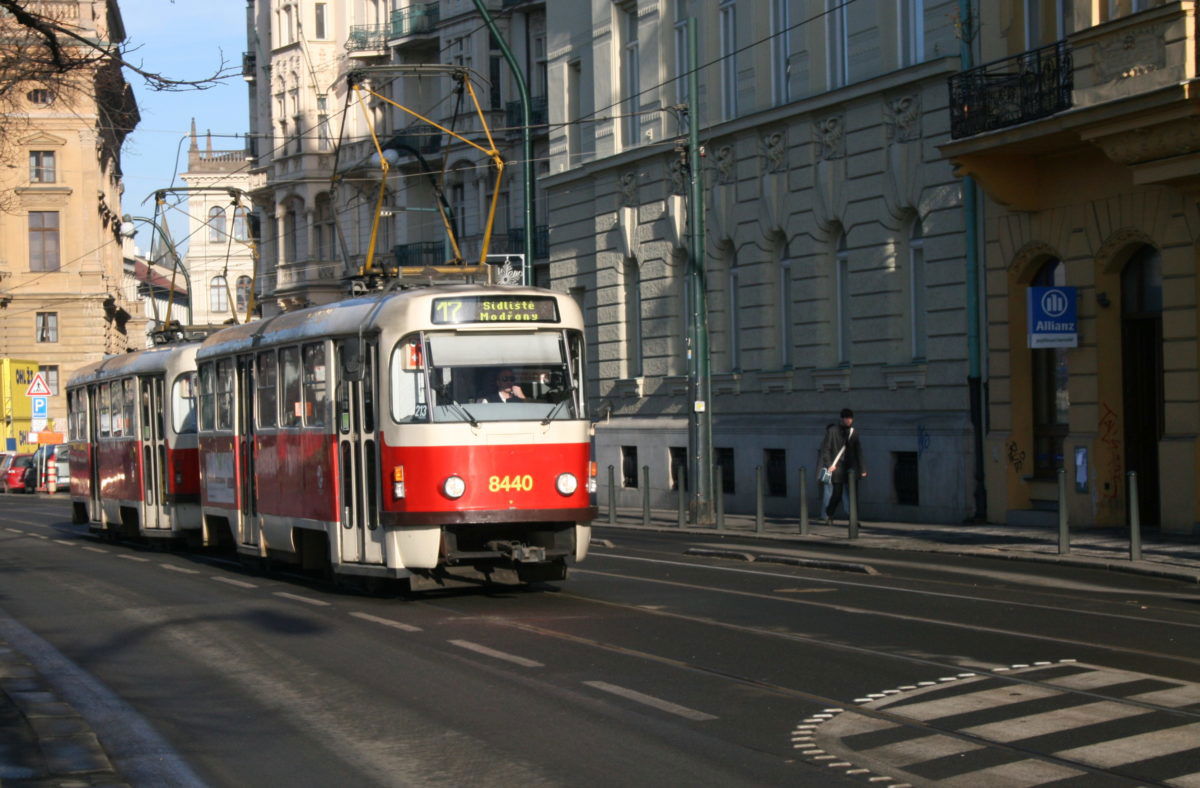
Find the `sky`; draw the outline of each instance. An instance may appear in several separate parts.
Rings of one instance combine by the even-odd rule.
[[[142,68],[175,79],[193,80],[207,77],[220,68],[222,56],[236,72],[218,86],[205,91],[152,92],[138,75],[126,71],[126,79],[132,84],[142,120],[125,142],[122,156],[125,190],[122,202],[124,213],[149,217],[154,213],[153,191],[173,185],[183,186],[176,173],[186,171],[188,136],[193,116],[200,134],[212,130],[214,149],[237,149],[244,146],[244,139],[218,135],[245,135],[249,125],[247,87],[241,76],[241,58],[246,46],[246,0],[118,0],[131,50],[126,59]],[[174,212],[170,220],[171,234],[178,239],[187,234],[185,216]],[[139,230],[135,243],[143,250],[150,246],[147,230]]]

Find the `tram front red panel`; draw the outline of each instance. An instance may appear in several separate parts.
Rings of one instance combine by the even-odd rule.
[[[139,441],[132,439],[118,439],[114,440],[101,440],[96,449],[99,462],[99,473],[100,497],[104,499],[129,501],[142,500],[142,473]]]
[[[425,447],[396,447],[384,445],[382,449],[383,500],[385,511],[407,512],[585,509],[591,505],[587,488],[590,445],[584,443]],[[467,491],[457,500],[448,498],[442,491],[443,481],[452,474],[463,477]],[[556,488],[556,479],[563,471],[575,474],[578,487],[571,496],[561,495]],[[405,499],[395,500],[392,495],[393,468],[404,467]]]
[[[179,449],[174,450],[167,448],[167,461],[168,465],[167,482],[168,495],[176,496],[176,500],[197,500],[200,492],[199,459],[199,450],[195,448]]]
[[[255,470],[258,511],[263,514],[333,522],[339,519],[337,466],[335,462],[336,436],[313,432],[278,432],[255,435]]]

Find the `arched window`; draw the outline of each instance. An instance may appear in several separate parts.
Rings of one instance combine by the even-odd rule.
[[[1031,350],[1032,395],[1034,438],[1034,475],[1043,478],[1054,478],[1058,467],[1064,465],[1063,444],[1068,431],[1070,402],[1069,391],[1068,348],[1041,348]],[[1060,259],[1050,258],[1041,266],[1030,285],[1035,286],[1066,286],[1066,268]]]
[[[926,286],[924,242],[920,218],[913,218],[908,241],[909,287],[909,329],[912,359],[926,359],[926,339],[927,335],[925,290]]]
[[[236,308],[239,315],[244,315],[250,301],[252,289],[252,281],[250,277],[242,275],[236,281],[235,297],[236,299]]]
[[[248,232],[248,212],[246,208],[239,206],[234,210],[233,227],[233,236],[236,241],[247,241],[249,237]]]
[[[229,308],[227,282],[224,276],[219,275],[212,278],[210,285],[210,312],[215,314],[228,312]]]
[[[726,358],[727,372],[732,373],[739,372],[741,367],[740,350],[740,331],[741,327],[740,312],[740,285],[741,273],[738,267],[737,249],[731,246],[727,251],[725,256],[727,269],[726,318]]]
[[[208,239],[210,243],[217,243],[226,241],[226,214],[224,209],[220,206],[212,206],[208,213]]]
[[[793,339],[792,326],[794,318],[792,283],[793,266],[786,239],[781,238],[777,241],[775,250],[777,265],[777,287],[775,311],[778,350],[777,355],[778,369],[790,368],[793,364]]]
[[[636,259],[628,257],[624,262],[624,307],[626,350],[626,378],[640,377],[643,373],[643,338],[641,284],[640,268]]]

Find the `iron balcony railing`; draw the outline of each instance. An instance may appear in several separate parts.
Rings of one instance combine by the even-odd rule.
[[[376,50],[385,49],[390,32],[390,24],[385,23],[381,24],[351,26],[345,48],[349,51]]]
[[[960,138],[1015,125],[1051,115],[1072,107],[1073,76],[1072,53],[1064,40],[1054,44],[980,66],[949,77],[952,138]]]
[[[400,267],[423,266],[436,266],[445,264],[446,260],[444,243],[440,241],[435,242],[417,242],[393,246],[393,252],[396,264]]]
[[[390,34],[392,38],[398,38],[429,33],[433,32],[439,20],[439,2],[428,2],[393,11],[390,18]]]
[[[548,225],[536,225],[533,248],[534,258],[540,260],[549,258],[549,252]],[[519,254],[524,252],[524,241],[525,233],[524,228],[511,228],[508,232],[508,254]]]
[[[530,97],[530,118],[532,126],[545,126],[548,122],[548,102],[547,97],[543,95]],[[520,129],[522,125],[522,107],[520,101],[511,101],[506,103],[506,125],[511,129]]]

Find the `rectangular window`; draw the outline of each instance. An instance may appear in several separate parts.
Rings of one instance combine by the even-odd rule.
[[[895,499],[897,504],[919,506],[919,452],[893,452],[893,483]]]
[[[111,435],[114,437],[121,437],[125,433],[124,406],[124,390],[120,381],[114,381],[109,384],[111,410],[110,408],[111,420]]]
[[[304,389],[305,417],[305,426],[323,426],[326,420],[327,392],[327,380],[326,349],[323,343],[305,344],[303,349],[304,375],[303,385]]]
[[[56,183],[56,168],[55,151],[30,151],[29,157],[30,173],[30,183]]]
[[[781,106],[790,100],[790,22],[790,0],[772,0],[772,32],[771,45],[772,67],[772,83],[774,103]]]
[[[763,461],[765,473],[765,492],[768,497],[787,497],[787,476],[786,449],[763,449]]]
[[[215,430],[232,430],[234,425],[233,395],[235,375],[233,359],[222,359],[217,362],[216,375],[216,415]]]
[[[581,163],[580,158],[582,133],[580,128],[582,116],[582,63],[575,59],[567,64],[567,90],[566,105],[567,121],[568,165]]]
[[[277,423],[276,368],[276,359],[274,351],[267,351],[259,354],[256,361],[257,409],[256,416],[258,428],[275,428]]]
[[[108,385],[101,385],[98,390],[99,402],[98,408],[99,422],[99,433],[100,437],[109,437],[111,433],[111,411],[110,413],[111,402],[110,389]]]
[[[211,362],[200,367],[199,373],[200,377],[200,409],[199,430],[204,431],[209,431],[213,429],[214,421],[214,366]]]
[[[639,488],[639,479],[638,454],[636,446],[621,446],[621,455],[622,486],[628,488]]]
[[[844,0],[826,0],[826,34],[828,86],[831,90],[846,85],[848,72],[848,32]]]
[[[135,437],[137,433],[138,385],[136,378],[128,378],[122,381],[124,391],[122,419],[126,436]]]
[[[629,148],[637,145],[640,137],[640,118],[638,114],[641,102],[640,95],[640,72],[639,23],[637,5],[634,3],[621,8],[623,38],[622,43],[621,71],[622,93],[625,99],[621,108],[625,115],[624,132],[624,147]]]
[[[58,324],[56,312],[37,312],[35,319],[35,340],[39,343],[53,343],[58,342]]]
[[[29,269],[33,272],[56,271],[60,268],[59,211],[29,211],[28,218]]]
[[[736,19],[736,0],[722,0],[720,7],[720,55],[722,88],[722,117],[727,120],[737,116],[737,42]]]
[[[50,390],[52,396],[57,396],[59,393],[59,367],[56,365],[44,365],[39,367],[39,371]]]
[[[668,446],[669,453],[670,473],[670,489],[677,490],[681,487],[680,483],[682,480],[682,488],[688,491],[687,468],[688,464],[686,447]]]
[[[898,43],[900,66],[908,66],[924,61],[924,0],[897,0],[898,22]]]
[[[302,426],[303,407],[301,393],[301,370],[299,349],[295,347],[281,349],[279,362],[282,368],[280,383],[280,401],[282,406],[281,427],[297,427]]]
[[[715,460],[720,470],[720,478],[714,481],[721,483],[723,494],[732,495],[736,493],[736,480],[735,457],[733,448],[727,447],[716,447],[714,450]]]
[[[326,19],[327,7],[327,3],[316,3],[314,7],[314,30],[316,39],[325,39],[327,35]]]

